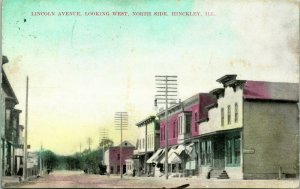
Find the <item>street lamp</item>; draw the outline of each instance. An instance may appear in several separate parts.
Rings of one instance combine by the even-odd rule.
[[[120,141],[120,175],[121,179],[123,178],[123,174],[122,157],[122,131],[127,129],[128,123],[128,116],[127,112],[116,112],[115,115],[115,122],[116,130],[120,130],[120,136],[121,134]]]
[[[163,75],[158,75],[154,77],[156,81],[157,94],[155,98],[155,105],[160,104],[165,104],[165,152],[165,176],[167,180],[168,178],[168,126],[169,128],[168,119],[168,104],[171,101],[177,100],[177,76]]]

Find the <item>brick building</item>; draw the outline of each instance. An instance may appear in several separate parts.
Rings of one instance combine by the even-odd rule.
[[[124,174],[126,171],[126,164],[125,160],[131,158],[133,154],[133,152],[135,148],[131,143],[127,141],[123,141],[121,145],[122,145],[122,155],[120,155],[120,145],[111,147],[107,150],[105,151],[104,158],[104,164],[106,165],[107,169],[107,173],[112,174],[119,174],[121,169],[120,168],[120,161],[122,161],[123,171]]]

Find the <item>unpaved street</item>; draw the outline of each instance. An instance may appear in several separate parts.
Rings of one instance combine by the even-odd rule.
[[[299,180],[232,180],[228,179],[224,180],[204,180],[197,178],[171,178],[167,180],[164,178],[154,178],[150,177],[146,178],[142,177],[128,177],[124,176],[122,181],[119,176],[87,175],[82,172],[76,171],[55,171],[49,175],[46,175],[42,178],[37,179],[33,181],[29,181],[28,183],[24,183],[18,186],[10,186],[13,188],[17,187],[26,188],[94,188],[160,188],[175,188],[185,184],[189,184],[189,188],[214,188],[218,187],[227,188],[298,188],[299,184]]]

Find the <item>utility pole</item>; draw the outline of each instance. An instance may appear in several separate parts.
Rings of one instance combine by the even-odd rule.
[[[90,144],[91,146],[92,141],[91,137],[88,137],[88,141],[89,151],[91,151]]]
[[[177,100],[177,76],[163,75],[156,75],[155,78],[157,87],[157,94],[155,100],[155,105],[160,104],[165,104],[165,153],[165,178],[168,179],[168,136],[169,132],[168,113],[168,103],[171,101]]]
[[[147,131],[147,125],[149,124],[145,123],[145,157],[144,164],[145,170],[145,174],[147,174],[147,149],[148,141],[147,138],[148,140],[147,134],[148,136]]]
[[[102,146],[102,164],[104,164],[104,154],[105,146],[105,142],[107,139],[108,131],[106,129],[102,129],[101,131],[100,129],[99,145],[99,149],[101,149]]]
[[[43,171],[42,160],[42,153],[43,149],[42,144],[41,142],[40,155],[40,176],[43,175]]]
[[[123,174],[122,157],[122,131],[127,129],[128,123],[128,116],[127,112],[116,112],[115,115],[115,122],[116,130],[120,130],[120,136],[121,134],[120,141],[120,175],[121,179],[123,178]]]
[[[25,181],[27,178],[27,158],[28,154],[27,149],[27,140],[28,124],[28,87],[29,79],[27,75],[26,82],[26,99],[25,116],[25,135],[24,139],[25,137],[24,144],[24,158],[23,177]]]

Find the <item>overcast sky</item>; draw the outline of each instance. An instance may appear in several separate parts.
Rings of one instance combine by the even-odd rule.
[[[100,128],[107,128],[115,143],[119,143],[119,133],[115,131],[113,121],[115,111],[129,111],[129,130],[124,133],[124,137],[136,145],[137,130],[135,123],[155,113],[153,103],[155,92],[154,76],[161,74],[178,75],[179,97],[183,100],[199,92],[208,92],[220,86],[215,80],[226,74],[238,74],[239,79],[287,82],[298,82],[299,78],[298,70],[299,24],[298,5],[285,1],[275,2],[267,1],[239,2],[176,0],[158,1],[128,0],[97,1],[63,0],[42,1],[32,0],[5,0],[3,7],[3,52],[11,62],[3,67],[21,104],[16,107],[24,111],[21,115],[21,124],[24,124],[25,108],[25,91],[26,75],[30,78],[29,95],[29,142],[34,150],[38,149],[42,142],[44,147],[61,154],[71,154],[79,150],[80,143],[82,143],[82,149],[87,148],[87,137],[93,137],[92,148],[98,145]],[[120,17],[108,16],[104,17],[70,16],[31,16],[32,12],[47,11],[75,11],[85,12],[100,11],[126,11],[130,14],[136,11],[165,11],[169,13],[177,11],[213,12],[215,16],[147,17],[138,17],[132,16]]]

